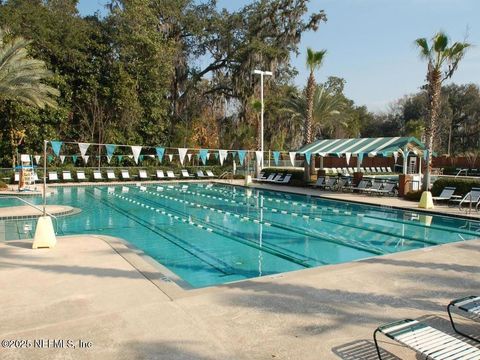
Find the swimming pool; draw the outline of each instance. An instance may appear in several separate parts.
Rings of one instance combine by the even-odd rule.
[[[134,185],[114,186],[56,187],[54,195],[48,198],[48,203],[69,205],[83,209],[79,214],[62,218],[59,222],[59,235],[82,234],[101,234],[123,238],[169,269],[192,287],[197,288],[257,277],[330,264],[336,264],[369,257],[480,237],[480,222],[458,218],[439,216],[292,194],[225,185],[201,183],[176,183],[172,184],[151,185],[140,188]],[[33,230],[26,226],[28,221],[6,222],[6,235],[8,239],[32,237]],[[16,205],[15,200],[3,199],[0,206]],[[40,203],[41,198],[35,198],[35,202]]]

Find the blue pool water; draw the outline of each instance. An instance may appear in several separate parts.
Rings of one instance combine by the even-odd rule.
[[[79,214],[62,218],[59,222],[59,235],[80,234],[103,234],[123,238],[165,266],[193,287],[202,287],[250,278],[330,264],[335,264],[390,253],[480,237],[480,222],[458,218],[437,216],[278,192],[214,184],[177,184],[150,185],[143,190],[133,185],[112,187],[58,187],[55,194],[48,198],[48,203],[69,205],[83,209]],[[31,237],[34,230],[25,225],[28,221],[16,221],[7,223],[7,239]],[[1,206],[17,205],[18,201],[3,198]],[[41,198],[32,198],[33,202],[41,203]]]

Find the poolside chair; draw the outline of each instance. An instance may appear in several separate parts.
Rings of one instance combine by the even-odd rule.
[[[64,181],[73,181],[73,179],[70,171],[62,171],[62,177]]]
[[[459,334],[472,340],[480,343],[480,338],[475,338],[468,335],[464,333],[459,331],[453,320],[452,313],[451,309],[454,309],[456,314],[458,314],[466,318],[480,322],[480,296],[468,296],[462,298],[451,301],[447,307],[447,311],[451,322],[452,328]]]
[[[111,169],[107,169],[106,173],[107,175],[107,179],[110,180],[115,180],[117,179],[113,170]]]
[[[273,182],[271,183],[276,182],[282,180],[283,176],[284,176],[283,173],[279,173],[270,180],[264,180],[267,182]]]
[[[367,193],[374,193],[379,191],[383,184],[382,182],[378,181],[373,181],[370,187],[369,188],[365,188],[363,191]]]
[[[207,178],[209,177],[205,175],[202,170],[197,170],[196,176],[198,177],[196,178],[203,179]]]
[[[104,180],[104,179],[102,175],[100,170],[94,170],[93,173],[94,180]]]
[[[324,190],[329,189],[333,189],[337,181],[338,180],[334,177],[330,177],[321,185],[318,187],[324,189]]]
[[[182,178],[193,178],[195,177],[187,172],[189,171],[185,169],[181,169],[181,174]]]
[[[57,172],[48,172],[48,181],[50,182],[54,182],[59,180]]]
[[[206,175],[211,178],[216,178],[216,175],[210,170],[206,170]]]
[[[80,181],[86,181],[87,179],[85,175],[85,172],[81,170],[77,171],[76,172],[77,180]]]
[[[374,332],[373,337],[377,353],[379,359],[382,359],[376,336],[381,333],[401,344],[406,346],[429,359],[436,360],[441,360],[476,359],[480,359],[480,349],[473,346],[446,333],[416,320],[406,319],[379,326]]]
[[[149,177],[145,169],[140,169],[138,173],[139,179],[146,180],[150,179],[149,178]]]
[[[331,174],[335,175],[339,174],[338,173],[336,168],[331,168]]]
[[[393,173],[392,169],[390,168],[392,167],[388,167],[386,168],[388,173]]]
[[[289,183],[292,176],[292,174],[288,174],[282,179],[281,179],[274,181],[275,183],[280,184],[287,184]]]
[[[387,173],[387,169],[385,167],[381,167],[381,172],[383,173]]]
[[[277,174],[276,173],[273,173],[269,174],[267,178],[261,178],[255,179],[259,182],[270,182],[275,178]]]
[[[346,178],[339,178],[334,187],[336,191],[343,191],[343,190],[346,186],[348,182],[348,179]]]
[[[477,205],[476,206],[477,211],[480,201],[480,188],[472,188],[470,192],[465,195],[462,199],[454,199],[449,201],[454,202],[458,202],[459,209],[461,209],[463,204],[473,205]]]
[[[353,191],[356,190],[360,192],[362,192],[366,190],[369,183],[369,181],[367,180],[361,180],[357,186],[355,187],[351,187],[349,188]]]
[[[175,179],[177,178],[175,174],[174,175],[173,171],[169,170],[167,172],[167,178],[171,179]]]
[[[122,169],[120,170],[121,176],[121,178],[124,180],[130,180],[131,178],[129,172],[129,170],[127,169]]]
[[[388,182],[383,184],[383,188],[380,189],[374,192],[375,193],[381,195],[389,195],[394,196],[396,193],[395,186],[396,188],[396,183]]]
[[[314,185],[313,183],[313,187],[317,187],[322,186],[323,182],[324,184],[325,178],[326,177],[318,177],[315,183]]]
[[[439,196],[432,197],[432,200],[435,201],[448,201],[453,198],[452,197],[456,189],[455,187],[445,187]]]
[[[375,170],[376,168],[376,173],[381,173],[382,171],[380,167],[376,167]]]
[[[156,175],[157,179],[162,179],[160,180],[166,179],[166,177],[163,170],[161,170],[157,169],[156,171]]]

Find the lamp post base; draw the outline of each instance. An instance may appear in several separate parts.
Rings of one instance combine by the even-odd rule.
[[[433,209],[434,207],[432,196],[431,192],[427,191],[424,191],[422,194],[418,207],[420,208],[429,209]]]
[[[37,226],[35,233],[34,240],[32,245],[32,249],[43,248],[53,248],[56,244],[56,238],[51,217],[47,216],[42,216],[38,218]]]

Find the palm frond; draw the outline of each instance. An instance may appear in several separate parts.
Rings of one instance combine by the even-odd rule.
[[[428,42],[426,38],[419,38],[415,40],[415,44],[419,47],[421,57],[426,59],[430,59],[431,55],[431,51],[428,45]]]
[[[435,34],[432,40],[433,42],[433,48],[436,53],[441,53],[445,51],[447,49],[449,40],[447,35],[443,32],[437,32],[439,33]]]

